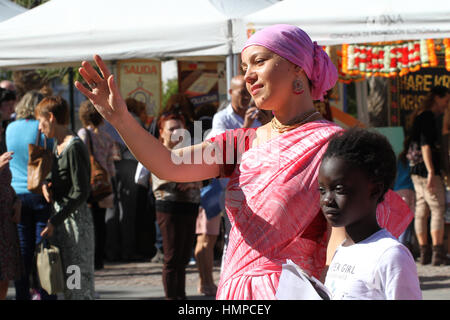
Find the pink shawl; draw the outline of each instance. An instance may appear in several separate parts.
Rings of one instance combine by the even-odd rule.
[[[237,165],[231,175],[226,194],[226,210],[232,226],[230,233],[226,256],[217,294],[217,299],[274,299],[281,271],[281,266],[288,258],[318,279],[325,267],[327,240],[327,223],[320,210],[317,178],[321,159],[330,137],[341,128],[330,122],[322,120],[311,122],[270,140],[262,145],[250,149],[251,142],[243,143],[238,140],[243,132],[238,130],[229,131],[212,139],[222,149],[230,139],[230,134],[235,134],[233,141],[237,148],[245,148],[240,165]],[[397,237],[412,220],[404,218],[410,211],[406,204],[392,192],[386,196],[385,202],[381,204],[377,212],[380,212],[380,225],[387,228]]]

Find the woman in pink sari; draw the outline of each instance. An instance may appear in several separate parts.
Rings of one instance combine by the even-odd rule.
[[[289,258],[310,274],[318,278],[325,272],[327,252],[330,257],[335,247],[343,238],[342,229],[330,229],[320,211],[317,176],[322,154],[325,150],[329,139],[340,127],[323,119],[314,107],[313,100],[322,99],[325,93],[334,86],[337,79],[337,72],[326,53],[299,28],[288,25],[275,25],[255,33],[248,41],[242,52],[242,65],[248,90],[260,109],[273,111],[274,117],[271,122],[256,129],[243,129],[231,130],[201,144],[169,151],[137,124],[127,111],[113,77],[99,56],[93,56],[103,76],[97,73],[89,63],[83,61],[80,73],[89,85],[91,91],[77,81],[76,87],[91,100],[98,110],[117,130],[139,161],[160,178],[180,182],[199,181],[219,176],[230,178],[226,195],[226,210],[232,225],[224,267],[219,284],[217,299],[274,299],[283,263]],[[392,191],[378,209],[379,224],[398,236],[413,219],[407,206]]]

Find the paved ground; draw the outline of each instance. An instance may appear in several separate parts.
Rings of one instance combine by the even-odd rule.
[[[127,265],[119,264],[110,264],[106,266],[104,270],[96,271],[96,290],[100,295],[100,299],[121,299],[121,292],[126,291],[125,299],[164,299],[164,293],[161,272],[162,268],[162,264],[158,263],[132,263]],[[190,265],[187,267],[186,284],[186,294],[188,299],[206,299],[213,300],[215,297],[205,297],[197,292],[198,272],[196,265]],[[220,270],[219,266],[215,266],[213,273],[216,284],[218,283]]]
[[[160,300],[164,299],[164,293],[161,280],[161,274],[162,264],[158,263],[142,262],[137,263],[110,263],[106,264],[104,269],[96,272],[96,290],[99,295],[100,300],[130,299],[137,300],[143,299],[150,300]],[[424,266],[417,264],[420,281],[424,299],[427,300],[450,300],[450,266],[446,266],[434,267],[430,265]],[[197,291],[198,272],[196,266],[187,266],[186,290],[187,298],[193,300],[213,300],[215,297],[207,297],[200,295]],[[217,284],[219,278],[219,266],[214,266],[214,278]],[[14,289],[11,285],[8,291],[7,299],[14,299]]]
[[[424,300],[450,300],[450,266],[442,266],[436,267],[429,265],[422,266],[416,262],[421,287],[423,295]]]

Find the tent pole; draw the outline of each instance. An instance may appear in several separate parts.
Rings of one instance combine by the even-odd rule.
[[[230,18],[228,21],[228,42],[229,50],[228,54],[226,58],[226,64],[227,86],[227,100],[231,100],[231,97],[229,93],[230,87],[231,79],[235,76],[234,65],[233,44],[233,26],[232,21]]]
[[[233,76],[239,75],[240,73],[240,68],[239,64],[240,60],[240,55],[238,54],[234,54],[233,57]]]
[[[227,100],[231,100],[231,97],[229,93],[230,86],[231,80],[233,76],[233,56],[232,54],[228,54],[226,58],[226,68],[227,86]]]
[[[69,80],[68,81],[69,97],[70,111],[71,127],[72,131],[75,131],[75,116],[74,97],[74,82],[73,84],[74,76],[73,69],[71,66],[68,71]]]

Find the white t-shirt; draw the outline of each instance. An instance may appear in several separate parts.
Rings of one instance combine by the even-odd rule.
[[[421,300],[422,296],[415,262],[409,250],[395,238],[386,229],[382,229],[366,239],[350,246],[339,246],[330,264],[325,281],[325,285],[332,295],[333,300],[416,300]]]

